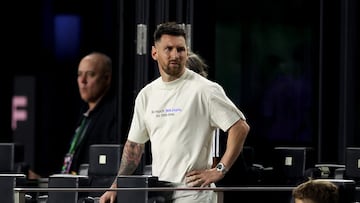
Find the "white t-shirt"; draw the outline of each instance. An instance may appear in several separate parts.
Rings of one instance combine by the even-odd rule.
[[[184,184],[186,173],[192,170],[198,169],[207,169],[211,167],[211,152],[213,131],[217,128],[227,131],[234,123],[240,119],[245,119],[243,114],[230,100],[226,95],[222,87],[216,83],[211,81],[188,69],[186,69],[184,74],[177,80],[169,82],[163,82],[160,77],[147,85],[140,91],[135,101],[134,113],[128,137],[128,140],[139,143],[144,143],[150,139],[151,143],[152,161],[152,175],[157,176],[160,180],[167,181],[179,184]]]

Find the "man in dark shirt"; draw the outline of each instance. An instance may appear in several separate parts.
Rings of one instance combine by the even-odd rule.
[[[109,56],[99,52],[92,52],[81,59],[81,60],[78,66],[77,80],[79,91],[81,98],[84,102],[84,104],[80,111],[80,115],[77,127],[72,138],[69,142],[69,149],[64,158],[64,163],[60,171],[55,171],[55,173],[74,174],[78,174],[80,165],[89,162],[89,149],[92,144],[120,144],[120,134],[117,127],[118,122],[117,115],[117,102],[116,95],[112,86],[112,61]],[[40,176],[32,171],[29,171],[29,179],[33,179],[40,178]]]
[[[78,68],[78,75],[77,79],[80,95],[85,104],[81,112],[82,115],[79,120],[79,124],[71,141],[69,150],[64,159],[64,164],[62,169],[62,173],[66,173],[77,174],[81,164],[88,163],[90,145],[95,144],[116,144],[120,143],[119,134],[117,131],[117,117],[116,113],[117,105],[114,92],[111,85],[112,73],[112,61],[107,55],[97,52],[93,52],[83,58],[80,62]]]

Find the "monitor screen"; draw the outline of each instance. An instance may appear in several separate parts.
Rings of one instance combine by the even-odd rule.
[[[121,160],[123,145],[117,144],[95,144],[90,146],[89,163],[89,176],[113,176],[117,175]]]
[[[275,147],[275,159],[274,168],[275,172],[279,175],[280,179],[296,182],[304,178],[305,172],[307,169],[311,168],[315,165],[313,152],[312,148],[304,147]]]
[[[346,149],[346,154],[345,171],[345,175],[349,178],[357,180],[357,182],[359,181],[360,177],[360,147],[349,147],[347,148]]]

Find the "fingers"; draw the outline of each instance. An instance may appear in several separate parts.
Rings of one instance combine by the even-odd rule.
[[[195,170],[191,171],[186,174],[186,177],[197,175],[199,172]]]
[[[197,176],[193,175],[194,176],[189,176],[185,178],[185,181],[187,184],[196,182],[199,178]]]
[[[216,181],[216,177],[214,177],[214,173],[215,175],[219,174],[214,170],[216,169],[210,169],[208,170],[195,170],[191,171],[186,174],[185,181],[186,185],[190,186],[191,187],[206,187],[210,185],[211,183]]]
[[[100,197],[100,201],[98,202],[103,203],[115,203],[116,196],[117,195],[110,192],[106,192]]]
[[[196,176],[192,176],[187,178],[186,179],[186,184],[189,186],[194,187],[198,187],[203,185],[204,182],[205,184],[205,180],[204,180],[201,178]]]
[[[203,179],[198,179],[197,181],[197,185],[201,186],[205,181],[201,180]]]
[[[195,183],[194,187],[205,187],[206,185],[205,183],[204,185],[205,181],[206,180],[198,179],[193,183]]]

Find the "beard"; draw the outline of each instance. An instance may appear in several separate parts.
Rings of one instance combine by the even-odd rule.
[[[181,63],[177,62],[168,62],[170,63],[166,66],[162,67],[162,69],[166,74],[170,76],[174,76],[175,77],[180,75],[182,71],[182,67]]]

